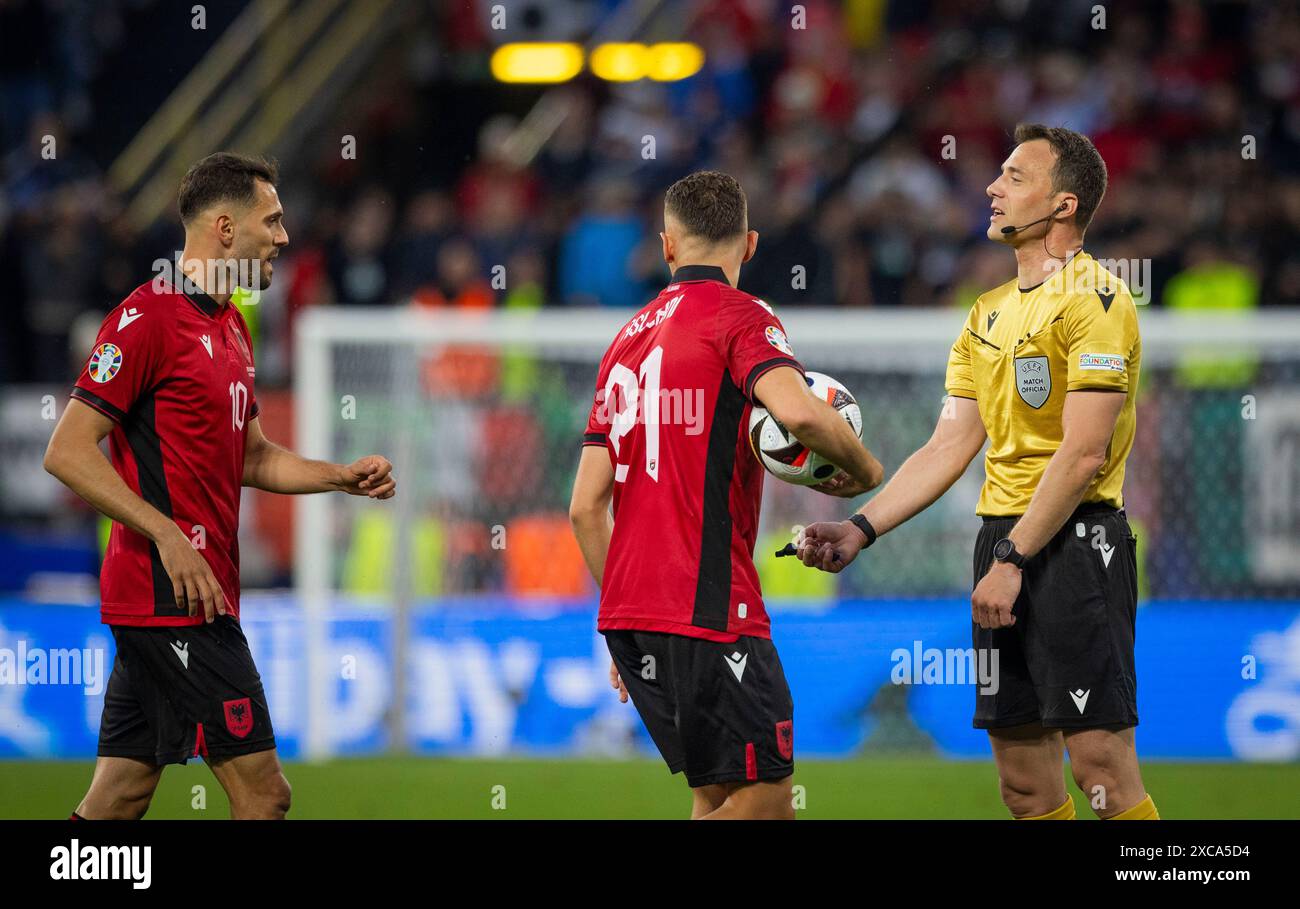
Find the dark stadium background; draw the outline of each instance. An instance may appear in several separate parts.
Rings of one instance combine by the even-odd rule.
[[[664,188],[689,171],[712,166],[739,177],[762,242],[741,283],[785,313],[820,306],[866,322],[884,312],[945,313],[953,334],[977,294],[1014,276],[1011,254],[984,239],[989,184],[1021,120],[1065,125],[1090,135],[1108,164],[1111,186],[1087,237],[1093,255],[1148,263],[1144,313],[1232,310],[1245,319],[1294,318],[1300,303],[1300,6],[1293,2],[852,1],[803,3],[807,28],[791,28],[791,3],[751,0],[503,2],[511,26],[494,33],[489,2],[262,0],[202,4],[207,27],[195,30],[193,4],[130,0],[0,0],[0,382],[7,470],[0,480],[0,648],[26,635],[46,647],[80,647],[95,634],[99,522],[39,467],[50,427],[43,396],[62,401],[103,315],[182,246],[173,189],[186,164],[221,147],[276,156],[291,243],[253,317],[260,403],[269,436],[289,443],[295,434],[295,327],[308,311],[330,307],[429,310],[634,310],[666,283],[657,236]],[[1179,731],[1153,732],[1149,785],[1167,816],[1296,816],[1300,801],[1300,486],[1287,448],[1277,450],[1276,513],[1264,530],[1280,566],[1261,573],[1250,487],[1252,427],[1240,415],[1244,394],[1277,402],[1281,441],[1298,434],[1300,355],[1265,362],[1237,355],[1152,369],[1126,495],[1144,541],[1144,628],[1155,634],[1143,682],[1167,670],[1196,704],[1163,694],[1145,705]],[[489,816],[487,790],[499,782],[524,793],[513,816],[679,815],[686,796],[645,754],[634,724],[605,705],[531,710],[536,689],[502,686],[522,726],[486,745],[469,710],[453,734],[395,741],[390,709],[327,762],[291,764],[296,816]],[[818,760],[805,763],[810,816],[1001,816],[986,745],[950,723],[968,688],[910,708],[905,688],[865,688]],[[479,445],[494,464],[462,475],[461,502],[432,502],[450,538],[477,540],[503,514],[515,540],[560,534],[591,371],[570,363],[520,398],[463,378],[465,400],[482,404]],[[450,651],[466,638],[492,654],[532,634],[541,653],[603,671],[591,639],[592,590],[563,544],[540,574],[483,544],[448,545],[416,611],[414,634]],[[913,620],[940,646],[963,646],[964,551],[939,569],[884,558],[834,589],[772,588],[821,602],[775,615],[795,641],[815,642],[821,621],[886,653],[913,640]],[[88,780],[97,712],[78,695],[0,686],[0,815],[61,816]],[[610,84],[586,71],[558,87],[499,83],[488,61],[502,40],[692,40],[705,50],[705,68],[682,82]],[[294,517],[288,500],[248,493],[241,536],[246,590],[273,590],[249,637],[294,617]],[[933,418],[913,377],[889,372],[876,394],[909,402],[880,421],[887,466],[908,453]],[[340,541],[333,589],[387,595],[357,564],[376,542]],[[169,773],[156,812],[193,817],[187,786],[211,780],[193,767]],[[1254,750],[1233,744],[1233,705],[1262,686]],[[381,607],[359,634],[386,660],[390,643]],[[958,552],[970,525],[921,528]],[[781,514],[820,514],[767,484]],[[536,128],[539,109],[563,114],[554,131]],[[506,291],[491,286],[494,265],[512,276]],[[183,97],[194,100],[190,115],[164,116]],[[627,794],[600,800],[584,780]],[[640,154],[645,135],[657,138],[654,159]],[[946,136],[956,137],[956,158],[940,156]],[[560,625],[531,626],[555,608]],[[542,144],[520,164],[521,141]]]

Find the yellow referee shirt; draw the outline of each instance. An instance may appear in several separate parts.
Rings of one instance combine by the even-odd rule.
[[[980,296],[951,352],[945,379],[948,394],[975,400],[990,441],[985,461],[986,475],[977,510],[980,515],[1023,515],[1049,460],[1061,443],[1063,405],[1066,392],[1092,388],[1126,394],[1104,463],[1083,496],[1083,503],[1102,502],[1121,508],[1125,461],[1131,449],[1135,430],[1135,401],[1140,365],[1140,339],[1134,302],[1127,285],[1081,251],[1048,281],[1022,292],[1014,280]]]

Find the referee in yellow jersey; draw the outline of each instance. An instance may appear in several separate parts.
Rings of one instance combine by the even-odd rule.
[[[1004,803],[1018,819],[1073,819],[1077,811],[1063,784],[1063,755],[1068,749],[1073,777],[1098,816],[1113,819],[1159,819],[1141,778],[1133,733],[1137,724],[1134,640],[1137,590],[1135,540],[1122,509],[1125,462],[1134,440],[1141,339],[1130,289],[1083,250],[1084,233],[1105,192],[1108,174],[1102,157],[1084,135],[1065,129],[1023,124],[1015,132],[1015,147],[986,192],[992,202],[988,238],[1011,247],[1017,260],[1017,278],[979,297],[951,351],[945,380],[949,397],[930,441],[910,456],[880,492],[847,521],[815,523],[804,529],[798,548],[803,563],[837,573],[876,539],[931,505],[959,478],[987,440],[986,477],[977,509],[984,522],[974,547],[973,638],[977,651],[997,650],[997,692],[976,695],[974,726],[988,730]]]

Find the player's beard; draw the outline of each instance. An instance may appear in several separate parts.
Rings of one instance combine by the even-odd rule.
[[[258,291],[267,289],[270,285],[272,279],[271,268],[271,258],[260,256],[240,257],[233,260],[237,267],[234,284],[248,291]]]
[[[257,276],[258,284],[257,290],[266,290],[270,286],[272,279],[272,263],[269,258],[260,260],[260,263]]]

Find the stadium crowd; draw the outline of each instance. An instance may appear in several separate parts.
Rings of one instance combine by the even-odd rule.
[[[692,168],[713,167],[734,173],[746,188],[761,250],[744,274],[746,288],[783,305],[900,306],[960,305],[1011,274],[1010,259],[984,240],[986,196],[1018,119],[1063,124],[1091,135],[1110,167],[1111,188],[1088,237],[1097,256],[1151,260],[1146,303],[1190,306],[1300,305],[1300,8],[1294,3],[1150,2],[1111,8],[1101,29],[1090,1],[806,3],[806,28],[793,28],[787,5],[764,0],[708,0],[694,5],[690,36],[706,49],[706,68],[685,82],[613,85],[585,76],[560,88],[570,113],[543,151],[525,167],[511,162],[507,139],[540,90],[494,84],[484,70],[490,35],[475,4],[431,4],[415,15],[388,59],[341,109],[366,115],[324,125],[281,170],[291,245],[282,258],[259,332],[259,382],[287,380],[290,315],[302,307],[331,304],[456,306],[641,305],[666,278],[656,236],[663,187]],[[103,19],[122,6],[11,0],[0,5],[0,95],[3,106],[0,255],[10,295],[0,378],[63,382],[69,376],[69,335],[80,316],[95,322],[179,245],[179,228],[169,221],[143,233],[130,228],[103,174],[120,148],[95,144],[104,127],[87,101],[113,67],[91,65],[129,47],[129,30],[85,26],[91,8]],[[357,136],[357,160],[340,160],[337,135]],[[41,156],[46,136],[58,139],[58,159]],[[495,266],[504,266],[506,288],[491,284]]]

